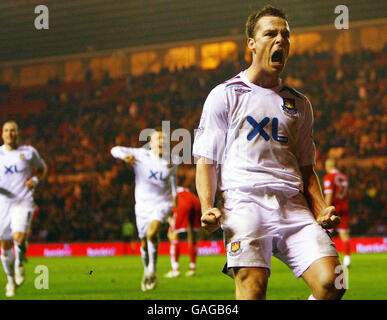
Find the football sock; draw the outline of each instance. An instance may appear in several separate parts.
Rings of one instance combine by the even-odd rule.
[[[349,255],[345,255],[343,261],[344,266],[348,267],[350,264],[350,257]]]
[[[175,271],[179,270],[179,261],[180,249],[180,245],[179,240],[174,240],[172,241],[171,242],[170,249],[170,253],[172,270]]]
[[[26,252],[26,247],[25,242],[19,243],[21,242],[14,241],[15,255],[15,265],[16,267],[23,266],[24,261]]]
[[[197,251],[197,246],[196,242],[195,244],[190,243],[189,245],[189,249],[190,261],[189,269],[195,269],[196,265]]]
[[[145,250],[141,247],[140,246],[141,257],[144,267],[144,273],[147,274],[149,261],[148,251]]]
[[[13,283],[14,281],[14,269],[15,257],[13,249],[12,248],[8,250],[6,250],[2,249],[1,258],[2,264],[5,272],[7,276],[8,282],[9,283]]]
[[[349,239],[344,241],[343,242],[343,251],[344,255],[345,255],[349,256],[350,254],[350,241]]]
[[[154,244],[151,240],[147,240],[148,251],[149,259],[148,269],[148,273],[155,273],[156,271],[157,258],[158,248],[158,242],[157,240]]]

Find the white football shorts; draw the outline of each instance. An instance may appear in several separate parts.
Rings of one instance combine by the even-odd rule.
[[[135,207],[136,221],[137,229],[139,238],[142,239],[146,238],[146,231],[151,221],[156,220],[165,223],[167,220],[168,216],[172,214],[172,203],[167,203],[155,205],[150,204],[146,205],[140,205],[136,203]]]
[[[272,255],[284,262],[292,271],[296,278],[300,277],[310,266],[315,261],[326,256],[338,256],[336,248],[329,235],[315,220],[302,193],[288,199],[283,193],[265,188],[259,189],[238,189],[228,190],[223,193],[225,203],[221,225],[224,232],[224,241],[227,257],[227,263],[223,271],[233,277],[233,267],[260,267],[267,268],[270,273]]]
[[[32,202],[26,202],[22,201],[18,202],[11,202],[5,201],[0,204],[0,240],[12,240],[12,234],[16,232],[28,233],[29,228],[31,224],[32,219],[35,208],[35,204]]]

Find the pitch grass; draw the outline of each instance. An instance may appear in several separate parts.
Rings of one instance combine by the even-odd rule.
[[[180,260],[181,264],[182,274],[179,278],[167,279],[162,276],[170,269],[169,256],[160,256],[158,265],[159,277],[158,287],[154,291],[142,292],[140,288],[140,281],[143,270],[140,257],[136,256],[126,256],[124,257],[105,257],[89,258],[85,257],[55,258],[30,258],[26,266],[27,277],[25,282],[17,291],[17,296],[11,299],[64,300],[70,299],[77,300],[89,299],[94,300],[126,299],[131,300],[230,300],[234,299],[234,287],[233,280],[220,272],[225,261],[224,256],[199,256],[197,275],[193,277],[187,277],[183,274],[187,271],[188,257],[183,255]],[[343,299],[366,300],[370,299],[381,300],[387,299],[387,253],[378,254],[352,254],[352,266],[349,271],[349,287]],[[269,281],[267,298],[273,300],[304,300],[309,296],[310,292],[303,280],[294,278],[290,270],[278,260],[273,257],[272,262],[272,274]],[[49,289],[36,289],[34,285],[36,277],[40,275],[33,272],[38,265],[44,265],[48,267],[49,273]],[[6,283],[4,274],[0,282],[0,288],[4,288]],[[1,299],[6,299],[2,293]]]

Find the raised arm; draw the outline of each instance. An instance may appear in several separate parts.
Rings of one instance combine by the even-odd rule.
[[[131,166],[136,162],[136,157],[129,151],[133,151],[133,148],[129,148],[118,146],[111,148],[111,155],[115,158],[121,159]]]

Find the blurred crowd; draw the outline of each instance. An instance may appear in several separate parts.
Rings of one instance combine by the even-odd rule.
[[[46,106],[44,111],[13,116],[22,129],[23,141],[36,147],[49,166],[49,180],[40,184],[36,192],[36,200],[39,210],[34,220],[31,235],[32,241],[112,241],[122,239],[121,228],[123,221],[129,217],[134,224],[134,180],[132,171],[122,162],[112,158],[109,150],[116,145],[138,147],[145,143],[137,140],[142,129],[160,126],[162,120],[170,120],[172,128],[186,128],[193,134],[198,125],[204,100],[214,86],[233,76],[248,66],[243,59],[223,63],[213,70],[205,70],[195,67],[172,71],[164,69],[157,74],[152,73],[139,76],[129,76],[124,79],[110,79],[108,72],[101,81],[93,81],[91,71],[86,74],[85,83],[63,84],[56,80],[36,90],[36,94],[44,99]],[[335,57],[329,52],[293,55],[289,60],[282,78],[291,86],[305,94],[312,102],[315,119],[315,139],[319,158],[324,159],[330,150],[339,146],[342,150],[341,157],[354,156],[359,159],[375,157],[386,157],[386,126],[387,116],[384,111],[387,104],[386,84],[387,52],[387,48],[379,52],[364,50]],[[385,168],[372,166],[348,166],[342,169],[349,175],[350,189],[351,226],[353,235],[386,235],[386,189],[384,175]],[[179,171],[179,184],[194,190],[194,165],[182,165]]]

